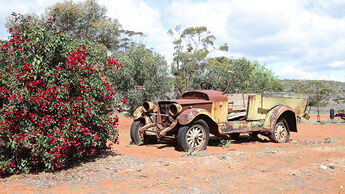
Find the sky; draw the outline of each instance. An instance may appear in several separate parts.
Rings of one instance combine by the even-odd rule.
[[[149,48],[165,56],[167,61],[171,63],[173,50],[172,38],[167,33],[168,29],[172,29],[177,25],[181,25],[182,29],[187,27],[206,26],[211,33],[217,37],[216,44],[221,45],[226,42],[229,46],[229,52],[213,52],[213,56],[224,56],[236,58],[245,57],[250,60],[255,60],[269,69],[281,79],[335,80],[345,82],[345,0],[218,0],[95,0],[106,7],[108,16],[119,20],[124,29],[143,32],[145,36],[141,41]],[[9,35],[5,27],[6,18],[13,12],[41,15],[47,7],[63,0],[0,0],[0,39],[7,39]]]

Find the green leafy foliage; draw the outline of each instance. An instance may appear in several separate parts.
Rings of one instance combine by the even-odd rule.
[[[209,32],[206,27],[202,26],[196,27],[192,27],[186,28],[182,32],[180,26],[176,26],[174,30],[169,30],[168,32],[174,39],[173,43],[175,52],[174,53],[174,61],[171,67],[172,74],[174,75],[174,84],[178,94],[181,95],[182,93],[191,89],[193,84],[193,79],[199,71],[204,71],[207,64],[207,55],[214,50],[222,50],[227,51],[228,49],[227,43],[217,48],[214,46],[216,37]]]
[[[167,63],[162,55],[155,53],[148,49],[143,45],[133,46],[126,50],[117,52],[114,57],[119,59],[122,63],[121,71],[111,70],[113,71],[106,71],[108,76],[113,84],[115,89],[120,96],[126,96],[128,103],[129,113],[132,114],[137,107],[141,106],[143,101],[154,101],[167,98],[173,87],[170,76],[169,75]]]
[[[305,94],[309,95],[311,102],[310,100],[310,105],[313,106],[317,106],[318,104],[319,103],[326,99],[329,95],[333,95],[331,94],[335,92],[330,88],[327,87],[320,81],[313,80],[308,82],[300,84],[296,84],[291,87],[291,91],[296,93]]]
[[[202,83],[210,83],[213,87],[206,89],[213,89],[223,91],[226,89],[229,79],[229,73],[231,73],[231,77],[229,85],[228,92],[234,93],[245,92],[282,91],[282,86],[280,80],[272,74],[273,73],[256,61],[252,62],[244,58],[238,59],[230,59],[226,57],[221,57],[209,58],[209,54],[215,50],[228,51],[228,45],[224,44],[218,48],[214,46],[215,44],[216,37],[209,32],[206,27],[202,26],[198,27],[191,27],[187,28],[182,31],[178,25],[174,31],[169,29],[168,33],[175,38],[173,43],[175,47],[174,58],[174,62],[172,65],[172,70],[175,87],[180,94],[191,89],[198,89]]]
[[[325,140],[326,143],[336,143],[339,141],[337,139],[331,136],[328,136]]]
[[[256,92],[273,91],[278,92],[282,90],[282,86],[280,80],[273,75],[274,74],[256,61],[252,62],[244,58],[238,59],[231,59],[224,57],[217,57],[215,58],[211,58],[209,59],[204,71],[199,71],[194,77],[194,83],[193,87],[196,88],[203,82],[211,83],[214,89],[221,91],[225,91],[229,81],[229,87],[227,92],[232,93],[245,93]]]
[[[1,46],[0,57],[0,175],[27,172],[33,169],[55,170],[64,167],[69,163],[80,158],[91,156],[106,148],[106,143],[108,139],[116,142],[118,134],[116,127],[118,119],[113,116],[114,107],[119,107],[118,100],[114,100],[114,92],[111,84],[106,81],[99,72],[94,69],[93,63],[99,62],[102,54],[94,51],[92,43],[84,41],[76,41],[70,38],[62,31],[57,30],[52,19],[43,24],[29,17],[15,16],[14,19],[17,25],[9,29],[11,33],[11,39]],[[103,62],[107,66],[117,67],[118,63],[111,58]]]
[[[55,24],[58,31],[63,31],[71,37],[84,40],[91,40],[96,42],[100,45],[97,47],[103,47],[102,50],[113,52],[119,49],[128,48],[131,44],[135,44],[134,41],[135,38],[142,37],[143,33],[123,29],[122,26],[118,20],[106,16],[107,10],[104,6],[99,5],[95,0],[86,0],[81,2],[71,1],[65,1],[62,3],[57,3],[47,8],[46,12],[40,17],[32,16],[40,20],[40,23],[44,23],[49,18],[56,18]],[[15,27],[13,18],[8,18],[7,27]]]

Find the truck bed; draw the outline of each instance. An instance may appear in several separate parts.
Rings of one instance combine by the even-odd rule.
[[[308,98],[304,96],[297,96],[292,94],[282,93],[271,93],[257,94],[227,94],[229,104],[228,113],[228,121],[235,120],[260,120],[265,119],[266,113],[273,108],[279,105],[285,105],[291,107],[294,111],[297,116],[302,117],[305,112],[307,106],[309,102]]]

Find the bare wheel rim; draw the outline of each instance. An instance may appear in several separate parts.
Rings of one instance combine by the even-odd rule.
[[[276,126],[276,128],[274,134],[277,141],[280,142],[284,141],[287,135],[287,132],[286,127],[283,122],[279,122]]]
[[[206,136],[206,134],[204,129],[205,128],[200,125],[194,125],[190,128],[189,128],[186,134],[186,142],[188,146],[189,147],[193,149],[201,147],[205,144]]]

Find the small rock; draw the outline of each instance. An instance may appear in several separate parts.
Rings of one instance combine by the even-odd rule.
[[[326,167],[328,166],[322,165],[319,167],[325,170],[329,167]]]
[[[293,170],[291,171],[291,175],[296,176],[296,172],[297,171]]]
[[[335,169],[336,166],[334,164],[330,164],[328,167],[332,169]]]

